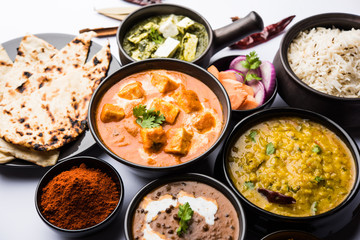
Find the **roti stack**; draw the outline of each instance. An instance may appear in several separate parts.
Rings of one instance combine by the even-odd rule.
[[[88,104],[93,92],[100,82],[106,75],[111,59],[109,43],[105,46],[85,64],[92,37],[96,34],[91,32],[82,34],[75,38],[62,49],[58,50],[48,43],[32,35],[24,36],[13,64],[4,50],[0,48],[0,138],[0,162],[5,162],[14,158],[18,158],[30,161],[42,166],[54,165],[60,153],[58,149],[77,138],[85,129]]]

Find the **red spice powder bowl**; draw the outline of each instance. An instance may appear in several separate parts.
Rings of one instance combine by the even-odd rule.
[[[64,236],[69,237],[81,237],[92,234],[108,226],[116,217],[120,211],[124,195],[124,189],[123,182],[118,172],[108,163],[100,159],[87,156],[78,156],[66,160],[59,163],[46,172],[40,181],[37,187],[35,197],[35,203],[36,209],[40,217],[50,228]]]

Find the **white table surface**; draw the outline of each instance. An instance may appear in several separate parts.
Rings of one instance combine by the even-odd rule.
[[[77,35],[79,30],[85,28],[92,28],[118,26],[119,22],[96,13],[94,8],[130,6],[135,6],[121,0],[30,0],[2,0],[0,18],[0,43],[23,36],[28,33],[65,33]],[[38,168],[12,168],[0,167],[0,240],[8,240],[27,239],[48,240],[65,239],[45,226],[35,210],[34,199],[35,190],[39,180],[48,169]],[[307,0],[292,1],[288,0],[258,0],[254,1],[232,0],[185,0],[179,1],[163,0],[164,3],[174,3],[183,5],[195,10],[205,17],[214,29],[227,25],[231,22],[230,17],[235,16],[244,16],[254,10],[262,17],[265,26],[271,24],[291,15],[297,15],[291,25],[311,15],[329,12],[342,12],[356,14],[360,14],[360,0],[329,0],[325,1]],[[119,172],[124,182],[125,188],[125,199],[119,219],[101,232],[83,239],[102,239],[106,240],[125,239],[123,233],[123,218],[127,206],[132,198],[140,188],[151,180],[138,177],[130,172],[128,168],[110,158],[96,146],[85,154],[98,156],[112,164]],[[263,59],[272,61],[277,50],[282,37],[280,36],[270,41],[253,48],[259,55]],[[360,217],[357,217],[354,221],[329,239],[347,239],[351,240],[360,239]],[[214,55],[213,60],[225,55],[247,53],[251,50],[231,50],[227,48]],[[115,58],[119,59],[115,37],[110,37],[111,50]],[[352,130],[351,134],[360,146],[360,122],[359,129]],[[278,95],[273,106],[287,106]],[[94,38],[94,41],[102,45],[106,43],[107,39]]]

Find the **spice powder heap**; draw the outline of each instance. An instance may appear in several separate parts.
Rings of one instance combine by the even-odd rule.
[[[98,169],[89,168],[83,163],[78,167],[74,167],[67,171],[61,173],[55,177],[43,188],[43,192],[41,197],[40,208],[43,215],[49,222],[60,228],[74,230],[87,228],[97,224],[105,220],[116,207],[120,198],[120,193],[114,181],[109,176]]]

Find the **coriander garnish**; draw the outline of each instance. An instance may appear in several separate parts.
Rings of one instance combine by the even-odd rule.
[[[249,70],[244,78],[245,82],[248,81],[255,80],[259,80],[263,79],[256,74],[256,73],[250,71],[250,70],[254,70],[259,68],[261,64],[261,62],[255,51],[251,51],[249,55],[246,55],[246,60],[242,61],[241,62],[242,66],[247,69]]]
[[[179,225],[180,225],[176,230],[178,236],[179,236],[187,231],[189,226],[188,227],[188,222],[189,222],[193,215],[193,211],[191,208],[189,203],[187,201],[185,204],[181,205],[179,205],[178,217],[180,218]]]
[[[250,139],[254,142],[256,142],[255,138],[257,134],[257,131],[255,130],[251,130],[249,135]]]
[[[319,183],[325,181],[325,179],[319,176],[316,176],[315,179],[316,182]]]
[[[315,144],[312,149],[312,152],[319,154],[323,151],[322,150],[319,145]]]
[[[245,181],[244,185],[249,189],[254,189],[255,185],[252,181]]]
[[[155,111],[155,109],[151,109],[147,110],[146,106],[141,104],[133,108],[133,115],[137,118],[136,121],[142,128],[152,128],[159,127],[165,120],[164,114],[160,114],[160,111]]]
[[[266,154],[269,155],[276,153],[275,152],[275,148],[272,142],[271,142],[267,144],[266,147]]]
[[[164,39],[160,34],[157,29],[156,29],[153,27],[151,27],[149,34],[151,40],[158,44],[162,43],[164,40]]]

